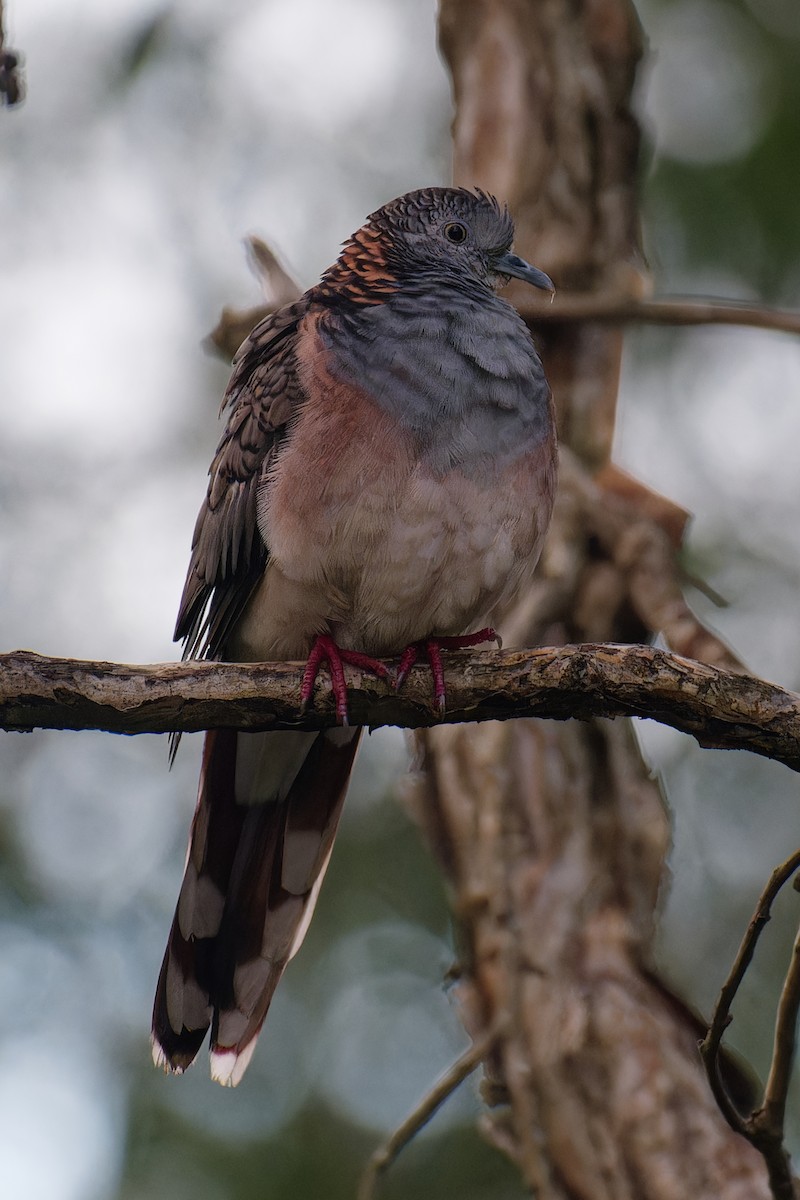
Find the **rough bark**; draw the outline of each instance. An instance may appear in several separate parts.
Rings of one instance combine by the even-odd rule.
[[[641,760],[630,725],[595,720],[585,724],[523,721],[437,729],[418,736],[423,771],[411,801],[449,878],[464,937],[461,998],[465,1026],[477,1038],[505,1016],[510,1020],[487,1067],[488,1135],[513,1158],[540,1200],[669,1200],[678,1197],[757,1200],[770,1194],[763,1165],[755,1151],[725,1125],[702,1075],[691,1020],[646,969],[669,831],[659,791]],[[642,38],[629,0],[441,0],[439,38],[455,84],[455,179],[507,198],[518,224],[517,250],[550,273],[561,291],[602,292],[635,299],[644,290],[638,255],[636,180],[638,135],[629,104]],[[643,641],[662,631],[672,647],[736,670],[736,658],[695,620],[683,601],[676,555],[687,514],[610,465],[622,335],[614,326],[547,320],[537,338],[555,394],[566,465],[553,529],[537,581],[519,606],[498,623],[517,645],[593,640]],[[587,495],[601,498],[599,523],[615,512],[625,530],[603,537]]]
[[[400,693],[370,676],[347,667],[350,720],[375,728],[386,724],[405,728],[534,716],[559,720],[636,715],[655,719],[694,736],[705,747],[747,749],[800,771],[800,696],[753,677],[729,672],[645,646],[604,643],[509,652],[448,655],[444,669],[449,705],[443,718],[432,712],[430,675],[427,668],[415,668]],[[323,681],[306,713],[298,703],[304,664],[224,664],[196,661],[143,666],[49,658],[25,650],[0,656],[0,727],[23,732],[34,728],[97,729],[126,734],[180,732],[229,727],[243,729],[318,728],[336,723],[335,707]]]

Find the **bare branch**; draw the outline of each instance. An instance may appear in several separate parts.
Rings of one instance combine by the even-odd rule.
[[[772,905],[783,886],[800,868],[800,851],[796,851],[791,857],[774,870],[760,897],[741,944],[732,968],[720,992],[707,1035],[700,1045],[700,1052],[714,1096],[728,1124],[757,1148],[763,1156],[768,1172],[771,1192],[775,1200],[794,1200],[795,1193],[788,1154],[784,1146],[786,1101],[795,1052],[797,1019],[800,1006],[800,933],[795,941],[791,962],[781,996],[775,1033],[773,1056],[762,1106],[748,1117],[739,1112],[724,1083],[720,1068],[720,1053],[723,1034],[732,1021],[731,1007],[751,962],[759,939],[771,916]]]
[[[730,1125],[743,1136],[747,1136],[747,1124],[728,1094],[720,1073],[719,1052],[724,1033],[732,1020],[731,1007],[751,962],[760,936],[771,917],[771,907],[778,893],[800,866],[800,850],[774,870],[762,893],[742,941],[730,972],[720,992],[707,1035],[699,1047],[712,1090],[723,1114]]]
[[[534,716],[555,719],[626,716],[650,717],[694,736],[703,747],[744,748],[800,771],[800,696],[754,677],[739,675],[643,645],[584,644],[500,653],[452,654],[445,669],[448,705],[445,723]],[[142,666],[50,658],[24,650],[0,656],[0,727],[25,731],[33,728],[100,729],[120,733],[157,733],[227,727],[246,729],[318,728],[335,723],[332,702],[319,686],[313,709],[302,715],[297,707],[303,667],[299,664],[222,664],[203,662]],[[372,677],[351,669],[350,717],[355,724],[424,728],[440,723],[431,706],[429,672],[415,668],[399,695]]]
[[[738,673],[747,669],[726,644],[698,620],[684,598],[682,569],[678,553],[688,513],[609,462],[593,477],[566,447],[561,446],[558,504],[551,539],[557,534],[560,508],[568,504],[579,517],[579,529],[594,536],[624,581],[630,605],[645,629],[662,632],[671,650],[683,656]],[[597,593],[590,587],[588,599],[583,599],[583,606],[599,609]],[[516,639],[522,643],[532,639],[524,628],[516,631]],[[604,633],[592,640],[612,640]]]
[[[613,294],[586,294],[566,293],[556,297],[552,303],[532,303],[528,297],[518,307],[527,321],[534,324],[595,321],[614,324],[641,323],[682,326],[713,325],[747,326],[800,335],[800,312],[715,298],[667,297],[645,299]]]
[[[800,1008],[800,931],[793,945],[791,962],[781,994],[776,1022],[772,1062],[766,1086],[762,1111],[755,1117],[754,1124],[766,1131],[780,1134],[782,1140],[788,1091],[796,1047],[797,1021]]]
[[[251,234],[245,241],[249,265],[260,282],[266,303],[244,310],[233,309],[227,306],[223,308],[217,325],[206,340],[206,348],[229,361],[246,337],[261,319],[277,309],[297,298],[300,293],[300,287],[287,272],[270,246],[257,236]]]
[[[516,305],[528,324],[538,326],[546,324],[596,322],[607,324],[632,324],[639,323],[678,326],[722,325],[751,327],[800,335],[800,312],[713,298],[671,297],[641,299],[613,294],[560,293],[552,303],[532,303],[526,294],[514,299]],[[255,324],[279,305],[269,303],[242,310],[224,308],[217,326],[208,339],[209,348],[229,360]]]
[[[480,1064],[491,1050],[502,1030],[495,1028],[475,1042],[447,1069],[389,1138],[371,1155],[361,1179],[356,1200],[373,1200],[380,1175],[393,1163],[404,1148],[428,1122],[442,1105],[460,1085]]]

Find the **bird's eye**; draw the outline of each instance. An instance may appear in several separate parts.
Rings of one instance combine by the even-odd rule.
[[[462,224],[458,222],[451,222],[444,226],[444,235],[452,244],[460,244],[464,242],[468,235],[467,228]]]

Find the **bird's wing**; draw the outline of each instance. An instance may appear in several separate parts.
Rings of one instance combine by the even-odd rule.
[[[234,369],[220,409],[228,413],[226,426],[210,468],[207,494],[195,526],[190,564],[177,618],[175,640],[185,640],[183,658],[223,658],[226,641],[265,568],[268,554],[257,525],[257,490],[285,433],[286,425],[304,397],[297,373],[295,353],[298,327],[310,304],[306,296],[266,317],[253,330],[234,357]]]

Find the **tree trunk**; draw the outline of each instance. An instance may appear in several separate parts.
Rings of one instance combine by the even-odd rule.
[[[760,1155],[723,1123],[702,1074],[691,1016],[648,972],[648,954],[670,832],[661,797],[643,762],[628,723],[599,720],[578,724],[528,720],[441,728],[418,735],[423,772],[412,793],[412,804],[451,883],[454,910],[464,938],[460,1001],[465,1026],[475,1039],[502,1023],[484,1082],[488,1136],[512,1157],[539,1200],[729,1200],[770,1196]],[[517,222],[517,251],[547,271],[562,290],[640,294],[636,181],[638,133],[629,103],[642,37],[628,0],[441,0],[440,41],[455,84],[455,182],[480,186],[508,201]],[[683,602],[675,558],[686,514],[609,465],[621,351],[620,331],[597,324],[549,323],[537,336],[556,398],[564,457],[561,490],[548,547],[530,591],[499,623],[517,645],[591,640],[642,641],[662,631],[673,648],[736,670],[735,658],[696,621]],[[624,511],[626,536],[603,537],[604,521]]]

